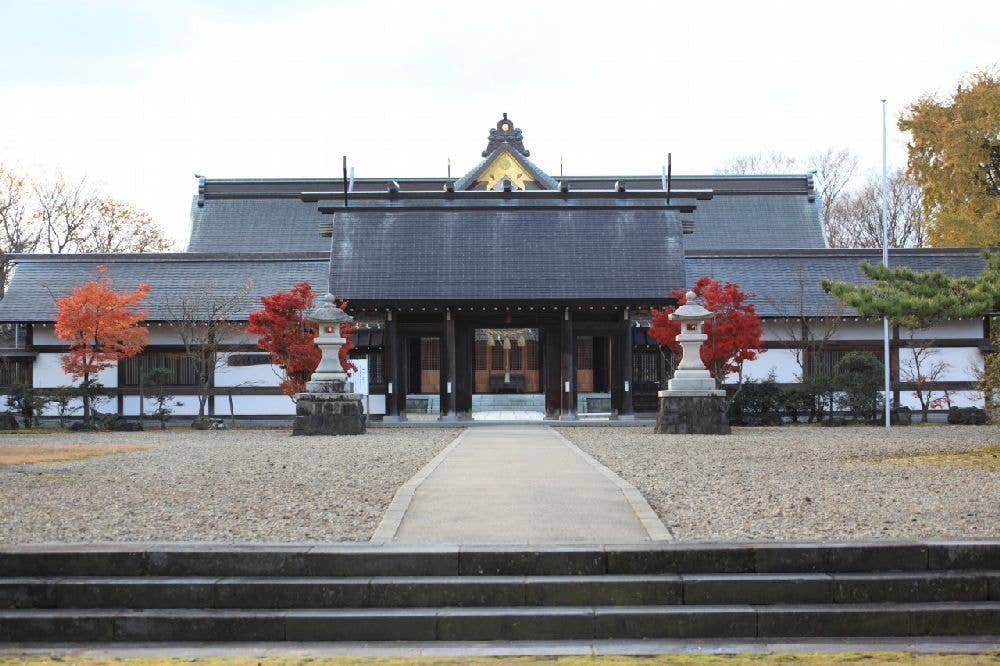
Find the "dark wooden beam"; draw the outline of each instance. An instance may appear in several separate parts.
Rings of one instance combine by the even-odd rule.
[[[386,417],[390,419],[396,419],[400,417],[399,401],[397,396],[401,389],[400,374],[400,362],[401,356],[397,317],[393,311],[389,310],[386,316],[386,327],[384,339],[385,344],[384,359],[387,382],[386,409]]]
[[[632,323],[629,308],[623,308],[621,330],[619,337],[621,341],[621,355],[618,360],[620,365],[623,385],[623,391],[620,417],[626,419],[634,419],[633,392],[633,360]]]
[[[441,382],[443,391],[441,413],[446,420],[457,420],[457,368],[456,335],[455,321],[449,309],[445,315],[443,340],[444,346],[444,353],[441,359],[441,368],[442,372]]]
[[[577,416],[577,393],[575,347],[576,340],[571,310],[565,308],[561,324],[561,382],[560,391],[562,396],[560,420],[575,420]]]
[[[542,376],[542,385],[545,396],[545,419],[558,419],[561,411],[562,394],[561,381],[561,334],[560,325],[555,323],[548,323],[540,328],[540,343],[539,347]]]

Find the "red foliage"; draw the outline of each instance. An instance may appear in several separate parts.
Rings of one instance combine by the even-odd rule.
[[[63,370],[78,380],[112,367],[119,361],[139,353],[148,341],[148,329],[142,324],[149,311],[136,308],[149,292],[149,284],[140,284],[134,292],[114,291],[110,277],[100,277],[73,289],[68,295],[56,300],[55,337],[69,342],[69,350],[61,359]],[[105,266],[97,266],[98,277],[108,273]]]
[[[98,372],[115,366],[119,361],[138,354],[148,341],[148,328],[142,324],[148,313],[146,309],[137,309],[150,290],[149,284],[142,283],[132,292],[114,290],[105,266],[97,266],[98,278],[73,289],[68,295],[56,300],[55,337],[69,342],[69,351],[61,357],[62,369],[76,380],[83,380],[81,385],[85,420],[90,422],[92,395],[95,389],[93,378]]]
[[[701,305],[715,313],[714,318],[705,323],[703,331],[709,337],[700,350],[702,360],[720,385],[728,374],[741,372],[743,362],[755,360],[764,350],[762,340],[762,327],[754,306],[745,301],[753,295],[742,291],[736,283],[720,283],[706,276],[697,280],[693,289]],[[668,307],[661,311],[653,309],[653,319],[649,334],[661,345],[667,346],[678,359],[681,354],[681,349],[674,339],[680,332],[680,323],[667,318],[676,308]],[[673,290],[672,295],[678,299],[678,306],[686,304],[685,290]]]
[[[258,336],[258,346],[269,353],[274,364],[281,368],[284,376],[279,385],[285,394],[291,396],[304,391],[306,382],[315,370],[321,360],[321,353],[314,341],[317,332],[315,324],[305,320],[302,314],[313,305],[316,295],[309,284],[303,281],[295,285],[288,291],[261,297],[263,309],[250,313],[247,332]],[[341,365],[347,373],[357,369],[347,356],[355,346],[351,339],[356,328],[352,323],[341,326],[342,336],[349,340],[340,350]],[[347,301],[338,301],[338,307],[347,308]]]

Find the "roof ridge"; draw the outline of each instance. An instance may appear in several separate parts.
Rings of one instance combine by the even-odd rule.
[[[221,259],[235,261],[323,260],[328,260],[330,255],[329,251],[313,251],[309,252],[261,252],[257,253],[235,252],[178,252],[150,253],[85,253],[47,254],[23,253],[5,255],[14,262],[91,263],[121,263],[125,262],[140,263],[146,261],[213,261]]]
[[[687,249],[685,255],[689,257],[764,257],[781,256],[785,257],[802,256],[858,256],[881,255],[882,248],[726,248],[710,249]],[[952,254],[965,255],[980,254],[983,250],[994,249],[988,246],[965,246],[955,247],[890,248],[889,255],[929,255]]]

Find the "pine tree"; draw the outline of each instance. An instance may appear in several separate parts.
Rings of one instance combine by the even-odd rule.
[[[997,309],[1000,304],[1000,253],[985,252],[985,266],[979,277],[952,278],[939,269],[923,272],[900,266],[887,267],[866,262],[861,262],[861,270],[874,284],[858,284],[827,279],[821,281],[823,288],[843,304],[854,308],[861,317],[888,317],[891,324],[913,330],[924,329],[950,319],[980,316]]]

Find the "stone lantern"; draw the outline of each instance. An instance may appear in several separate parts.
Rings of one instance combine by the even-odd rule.
[[[696,294],[689,290],[686,294],[686,304],[677,308],[668,318],[680,322],[681,331],[676,338],[682,349],[682,357],[673,377],[668,383],[668,390],[673,391],[693,391],[717,393],[715,381],[701,359],[700,352],[701,346],[707,339],[707,335],[703,333],[704,322],[712,318],[713,313],[695,302]]]
[[[686,295],[686,304],[677,308],[668,318],[680,322],[681,331],[676,338],[682,349],[682,357],[673,377],[668,383],[668,390],[658,391],[659,403],[655,432],[662,434],[729,434],[731,430],[727,414],[726,392],[716,388],[716,383],[701,359],[700,353],[701,347],[708,337],[703,331],[704,322],[714,317],[713,313],[695,302],[696,294],[689,290]]]
[[[330,293],[321,298],[318,306],[305,312],[303,316],[306,320],[317,324],[318,332],[315,341],[322,354],[320,362],[310,379],[306,384],[306,391],[312,393],[349,393],[354,389],[342,367],[339,355],[340,350],[347,341],[341,334],[341,325],[351,323],[355,320],[336,305],[336,298]]]
[[[316,307],[304,313],[304,318],[317,324],[318,332],[315,341],[321,351],[321,360],[306,385],[306,391],[296,395],[296,416],[292,435],[339,435],[362,434],[366,429],[366,419],[361,396],[352,392],[353,387],[342,367],[339,355],[341,349],[347,341],[341,334],[342,325],[353,322],[353,318],[337,306],[336,298],[328,292]]]

